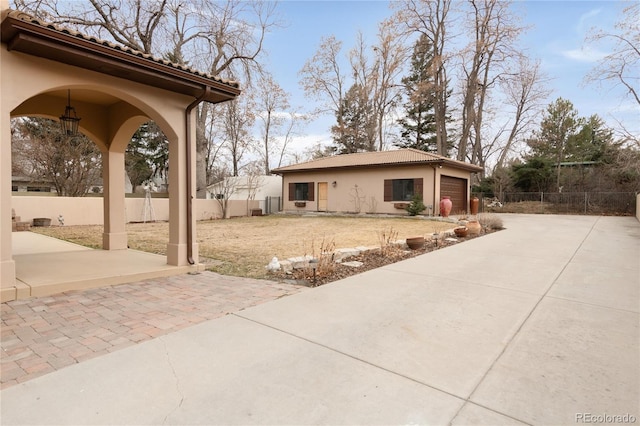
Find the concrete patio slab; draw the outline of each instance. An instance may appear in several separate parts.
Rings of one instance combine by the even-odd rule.
[[[470,399],[475,402],[530,424],[571,424],[580,423],[577,416],[584,413],[618,415],[629,414],[639,418],[639,377],[638,314],[575,302],[548,298],[542,302],[502,357],[494,366]]]
[[[526,424],[515,419],[477,405],[472,403],[466,403],[462,409],[449,425],[456,426],[481,425],[492,426],[499,426],[503,425],[514,426],[526,425]]]
[[[12,232],[12,252],[13,256],[42,253],[81,251],[87,251],[92,249],[80,245],[32,232]]]
[[[576,262],[567,266],[548,294],[551,297],[560,298],[607,307],[640,313],[640,287],[638,283],[639,279],[637,267],[619,267],[603,266],[599,264]],[[638,257],[640,263],[640,256]]]
[[[474,243],[474,240],[436,252],[431,253],[429,258],[414,258],[400,264],[390,265],[388,269],[408,273],[424,275],[443,281],[458,280],[470,283],[526,292],[541,295],[546,292],[560,273],[567,262],[555,259],[543,259],[514,252],[500,255],[488,253],[480,247],[476,253],[463,245]],[[494,244],[500,244],[500,235],[494,234],[482,238],[492,239]],[[460,253],[456,263],[451,263],[451,256]],[[519,266],[514,270],[514,264]]]
[[[383,268],[352,277],[347,286],[340,282],[321,287],[303,297],[282,299],[238,314],[243,317],[358,358],[462,398],[467,398],[536,303],[539,297],[527,293],[475,285],[463,281],[434,278],[409,272],[404,273]]]
[[[228,316],[219,320],[205,323],[109,355],[74,366],[24,384],[24,389],[29,391],[29,397],[10,388],[2,392],[3,424],[35,424],[44,421],[42,413],[47,413],[47,424],[383,424],[444,424],[455,414],[464,403],[459,399],[326,348],[234,316]],[[24,413],[18,418],[11,415],[17,412]]]
[[[95,250],[64,241],[31,232],[13,232],[12,237],[12,249],[16,272],[16,284],[8,288],[4,282],[2,288],[2,302],[30,297],[44,296],[72,290],[88,289],[102,286],[119,284],[204,270],[204,265],[171,266],[166,263],[166,257],[134,250]]]

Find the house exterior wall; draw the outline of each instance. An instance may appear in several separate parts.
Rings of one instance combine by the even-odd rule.
[[[301,172],[288,172],[283,175],[283,211],[288,212],[318,211],[318,182],[328,182],[327,211],[335,212],[397,214],[406,215],[406,211],[395,206],[399,201],[384,201],[384,181],[391,179],[423,179],[423,202],[428,208],[423,214],[439,215],[440,177],[444,175],[466,179],[468,186],[470,181],[470,172],[445,166],[440,168],[436,165],[418,165],[368,168],[362,170],[357,168]],[[289,183],[314,182],[314,201],[306,201],[305,206],[296,206],[296,200],[289,200]]]

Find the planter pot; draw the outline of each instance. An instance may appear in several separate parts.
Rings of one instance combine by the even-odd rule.
[[[457,237],[465,237],[468,235],[468,231],[467,227],[463,227],[465,226],[461,227],[454,228],[454,232]]]
[[[477,220],[472,220],[468,222],[467,227],[469,235],[479,235],[481,231],[481,226]]]
[[[477,197],[473,197],[470,201],[470,214],[472,215],[476,215],[478,214],[479,206],[479,200]]]
[[[46,227],[50,226],[51,222],[51,219],[49,218],[34,218],[33,221],[33,226],[36,227]]]
[[[439,204],[440,210],[440,215],[443,217],[448,217],[451,211],[452,207],[452,203],[449,196],[443,196]]]
[[[409,248],[413,250],[416,250],[421,248],[424,247],[425,243],[425,238],[422,236],[418,237],[411,237],[406,239],[406,243]]]

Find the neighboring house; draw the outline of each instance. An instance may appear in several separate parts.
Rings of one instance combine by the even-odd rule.
[[[36,181],[28,177],[24,176],[12,176],[12,192],[56,192],[55,188],[52,182]]]
[[[227,177],[222,181],[208,186],[206,195],[207,199],[225,198],[229,200],[264,200],[268,197],[282,197],[282,177],[278,176],[238,176],[236,177]]]
[[[421,195],[427,208],[422,214],[439,215],[439,201],[442,196],[450,196],[453,205],[452,214],[464,213],[468,212],[471,174],[481,172],[481,167],[447,158],[415,149],[400,149],[400,150],[337,155],[271,170],[283,177],[283,211],[315,211],[402,214],[407,214],[404,209],[416,194]]]
[[[35,180],[26,176],[12,176],[12,192],[29,193],[34,192],[57,193],[54,183],[50,181],[40,180]],[[103,184],[101,179],[93,183],[89,189],[89,193],[103,193]]]

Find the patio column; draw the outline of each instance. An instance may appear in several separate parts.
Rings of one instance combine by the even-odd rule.
[[[168,265],[183,266],[189,265],[187,253],[187,203],[187,176],[188,170],[186,148],[187,150],[186,136],[183,131],[177,140],[170,140],[169,147],[169,241],[167,248],[167,261]],[[195,162],[196,154],[194,139],[190,145],[191,153],[191,160],[190,171],[192,175],[192,184],[191,193],[195,199],[195,172],[196,166]],[[192,227],[194,234],[192,249],[193,260],[198,263],[198,245],[195,238],[195,222],[196,200],[193,198],[193,208]],[[195,118],[191,119],[190,125],[195,139]]]
[[[13,288],[16,283],[15,277],[16,277],[15,263],[12,257],[12,205],[11,182],[12,159],[11,148],[10,115],[8,108],[3,101],[0,118],[0,163],[0,275],[0,284],[2,289]]]
[[[125,226],[126,219],[125,210],[125,171],[124,152],[115,152],[110,150],[103,154],[104,212],[103,250],[114,250],[127,249],[127,236]]]

